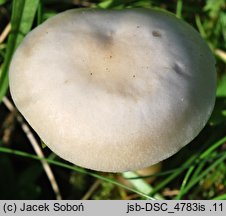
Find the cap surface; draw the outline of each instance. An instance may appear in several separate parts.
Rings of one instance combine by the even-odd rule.
[[[214,65],[215,61],[208,47],[195,30],[187,24],[170,14],[155,10],[141,9],[131,9],[116,11],[94,10],[70,10],[62,13],[48,20],[28,34],[14,55],[9,71],[10,89],[14,101],[18,109],[50,149],[63,158],[77,165],[100,171],[119,172],[139,169],[151,165],[169,157],[191,141],[200,131],[204,126],[209,118],[213,108],[215,99],[216,77]]]

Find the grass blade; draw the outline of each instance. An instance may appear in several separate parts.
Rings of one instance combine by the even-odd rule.
[[[11,20],[11,26],[12,26],[10,35],[9,36],[7,44],[7,49],[6,54],[2,68],[0,74],[0,102],[1,102],[8,88],[8,71],[11,59],[16,48],[22,40],[25,35],[29,32],[32,26],[35,15],[38,7],[39,1],[40,0],[14,0],[13,3],[12,15]]]
[[[176,16],[181,19],[182,18],[182,14],[183,2],[182,0],[178,0],[177,2],[176,11]]]
[[[223,155],[217,160],[213,163],[198,176],[192,181],[191,181],[187,184],[187,188],[186,186],[182,192],[181,190],[181,196],[183,196],[185,194],[196,184],[203,178],[214,168],[225,160],[226,160],[226,154]]]
[[[153,200],[154,198],[150,196],[135,189],[129,187],[118,182],[113,179],[105,177],[81,168],[54,160],[47,158],[41,158],[35,155],[24,152],[23,151],[13,150],[9,148],[4,147],[0,147],[0,152],[6,153],[33,159],[36,160],[44,160],[51,164],[68,169],[79,172],[79,173],[86,174],[101,180],[112,183],[113,184],[121,187],[127,190],[135,193],[146,199],[148,199]]]
[[[179,169],[173,173],[159,184],[157,185],[149,195],[152,196],[167,185],[167,184],[173,180],[181,173],[185,170],[192,164],[194,163],[194,162],[197,158],[197,154],[195,154],[191,156],[184,164],[183,169]]]
[[[213,200],[226,200],[226,194],[224,194],[213,198]]]

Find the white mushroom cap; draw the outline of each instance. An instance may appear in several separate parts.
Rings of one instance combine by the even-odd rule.
[[[215,61],[206,44],[192,27],[170,14],[155,10],[141,9],[129,9],[119,11],[109,10],[69,10],[51,18],[28,34],[14,55],[9,73],[11,94],[16,105],[19,110],[45,143],[59,156],[77,165],[100,171],[119,172],[139,169],[156,163],[171,156],[197,136],[210,117],[214,105],[216,84]]]

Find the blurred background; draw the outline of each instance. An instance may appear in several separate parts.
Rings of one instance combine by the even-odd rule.
[[[83,0],[0,0],[0,199],[132,199],[146,199],[150,198],[163,199],[226,199],[226,0],[107,0],[101,1]],[[11,58],[16,48],[27,33],[50,17],[65,10],[75,8],[98,8],[107,9],[140,8],[160,8],[174,13],[177,17],[186,21],[196,29],[208,44],[216,59],[216,67],[218,79],[217,97],[214,111],[208,123],[199,135],[188,145],[176,154],[163,162],[142,173],[138,172],[131,172],[115,174],[90,171],[73,165],[59,158],[44,145],[34,131],[27,124],[14,107],[8,89],[8,80],[7,73]],[[42,161],[42,157],[47,158]]]

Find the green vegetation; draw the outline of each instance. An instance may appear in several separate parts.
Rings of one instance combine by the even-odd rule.
[[[151,0],[107,0],[101,1],[89,0],[79,1],[67,0],[63,1],[55,0],[0,0],[0,199],[53,199],[57,198],[70,199],[226,199],[226,0],[220,0]],[[114,8],[119,9],[136,7],[157,8],[170,11],[186,21],[199,31],[210,47],[217,60],[216,66],[218,77],[217,99],[214,111],[208,123],[199,135],[188,145],[176,154],[163,162],[156,173],[142,177],[133,172],[121,174],[113,174],[90,171],[70,164],[59,158],[43,145],[33,130],[29,128],[19,114],[15,111],[10,102],[10,95],[8,89],[8,70],[13,53],[28,32],[50,17],[65,9],[80,8]]]

